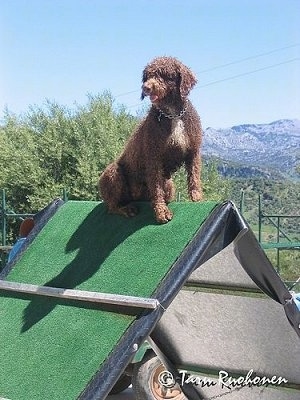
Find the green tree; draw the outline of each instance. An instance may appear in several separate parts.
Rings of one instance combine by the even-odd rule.
[[[218,171],[216,162],[211,160],[209,161],[203,161],[201,178],[203,187],[204,199],[207,200],[222,201],[228,199],[229,194],[231,189],[231,185],[229,180],[221,176]],[[186,171],[182,166],[174,175],[174,180],[176,188],[176,196],[178,200],[184,201],[188,200],[187,186]]]
[[[37,151],[36,144],[34,139],[24,124],[20,122],[15,115],[6,115],[6,121],[5,128],[1,129],[0,138],[0,161],[1,159],[0,169],[1,173],[0,178],[0,187],[6,188],[13,200],[14,205],[16,205],[20,211],[26,210],[27,206],[31,206],[30,201],[30,196],[35,192],[37,183],[42,181],[46,177],[46,173],[39,166],[38,160],[36,156]]]
[[[23,116],[17,116],[7,113],[0,131],[0,141],[1,147],[0,154],[1,166],[0,187],[6,189],[11,203],[19,212],[36,211],[46,205],[50,199],[58,196],[63,188],[67,188],[72,198],[77,199],[96,199],[98,176],[105,166],[117,156],[138,120],[131,116],[124,107],[115,105],[112,96],[106,92],[95,96],[89,95],[87,106],[77,106],[73,111],[54,102],[47,101],[43,107],[30,107],[29,111]]]

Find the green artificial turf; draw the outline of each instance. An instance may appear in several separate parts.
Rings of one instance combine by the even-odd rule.
[[[148,203],[139,204],[140,212],[136,217],[129,219],[114,215],[108,215],[104,203],[69,201],[62,206],[39,233],[6,279],[12,281],[57,287],[70,288],[145,297],[150,297],[216,204],[212,202],[196,203],[172,203],[170,207],[174,213],[174,219],[167,224],[161,226],[155,222],[152,211]],[[76,399],[97,371],[137,316],[105,310],[102,306],[30,295],[16,295],[0,291],[0,396],[12,400],[61,400]]]

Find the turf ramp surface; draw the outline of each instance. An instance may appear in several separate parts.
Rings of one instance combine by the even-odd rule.
[[[155,222],[152,211],[148,203],[139,203],[140,212],[136,217],[128,219],[120,216],[107,214],[105,204],[96,202],[81,202],[69,201],[60,207],[32,242],[5,279],[11,281],[56,287],[78,289],[144,297],[151,297],[168,273],[172,266],[216,205],[214,202],[194,203],[174,203],[170,206],[174,214],[173,220],[162,226]],[[0,290],[0,353],[1,357],[0,376],[0,396],[13,400],[65,400],[78,398],[91,378],[96,374],[122,336],[140,315],[141,309],[133,312],[74,301],[8,293]]]

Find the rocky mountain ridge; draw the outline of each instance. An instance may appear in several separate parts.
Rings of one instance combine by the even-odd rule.
[[[205,157],[212,157],[225,160],[220,171],[226,175],[226,171],[231,175],[236,168],[243,168],[245,174],[250,171],[255,174],[256,169],[262,173],[262,175],[275,172],[283,176],[295,177],[296,173],[296,167],[300,162],[300,120],[295,119],[291,120],[285,119],[272,122],[268,124],[245,124],[229,128],[215,129],[210,127],[204,130],[203,147],[202,151]]]

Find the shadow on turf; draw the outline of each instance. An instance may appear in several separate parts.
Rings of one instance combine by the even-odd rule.
[[[45,286],[69,289],[74,289],[94,275],[99,269],[105,260],[111,253],[116,248],[127,238],[138,230],[148,225],[152,225],[156,224],[150,206],[147,204],[142,205],[142,212],[135,217],[129,219],[115,215],[109,215],[104,204],[100,203],[84,220],[68,241],[65,249],[67,253],[77,250],[75,258],[56,276],[45,284]],[[25,332],[45,317],[59,304],[67,304],[74,305],[80,303],[64,300],[31,295],[31,303],[24,309],[22,332]],[[94,306],[98,308],[111,309],[114,307],[98,305]],[[81,306],[91,308],[93,305],[81,302]],[[122,309],[122,312],[127,311]]]

